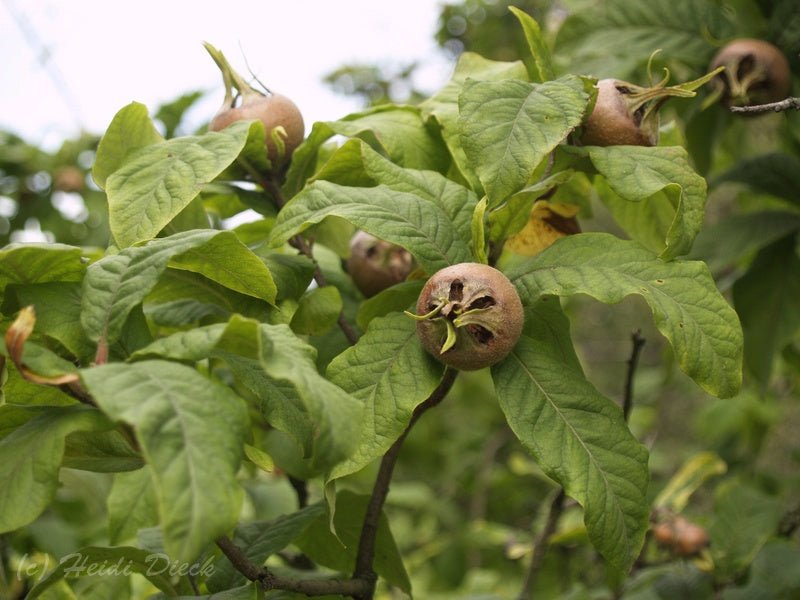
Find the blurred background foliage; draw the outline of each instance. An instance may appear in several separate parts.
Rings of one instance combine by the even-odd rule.
[[[742,119],[718,104],[704,109],[705,92],[693,100],[669,102],[662,114],[662,142],[685,145],[697,170],[709,180],[707,228],[698,239],[691,257],[707,261],[720,287],[738,310],[747,336],[745,384],[741,395],[725,401],[708,397],[679,371],[644,305],[633,298],[611,307],[579,298],[566,302],[574,339],[588,377],[608,397],[622,400],[633,331],[647,339],[636,374],[631,429],[651,450],[652,498],[700,452],[719,458],[723,468],[702,476],[678,511],[708,530],[712,544],[696,556],[682,557],[649,541],[629,580],[615,582],[587,541],[579,506],[567,504],[536,588],[542,598],[623,598],[627,599],[720,598],[800,598],[798,527],[800,523],[800,405],[797,392],[800,375],[800,247],[791,219],[800,218],[800,113],[791,112]],[[540,530],[555,488],[508,430],[486,373],[465,374],[443,405],[420,421],[406,441],[388,503],[389,517],[419,598],[509,598],[518,593],[535,532]],[[559,70],[646,84],[651,78],[646,66],[657,48],[651,69],[657,81],[667,67],[675,83],[701,76],[718,47],[733,37],[759,37],[779,45],[792,63],[794,92],[799,93],[800,14],[795,0],[527,0],[512,3],[537,19],[552,46]],[[9,133],[0,133],[0,240],[4,243],[40,239],[87,246],[106,246],[108,238],[105,197],[92,182],[90,173],[97,136],[86,133],[50,154]],[[443,52],[455,59],[463,52],[476,52],[496,60],[516,60],[528,53],[523,35],[505,0],[466,0],[442,5],[435,38]],[[105,480],[100,475],[67,469],[67,480],[52,513],[27,529],[30,544],[59,556],[78,546],[104,541],[104,532],[91,526]],[[414,104],[434,91],[418,89],[414,64],[380,65],[344,65],[325,78],[335,91],[361,98],[366,107],[390,102]],[[254,518],[270,518],[292,503],[290,483],[279,474],[252,482],[249,503]],[[592,209],[580,215],[582,230],[604,230],[623,235],[591,186],[575,190]],[[167,138],[175,134],[186,111],[201,95],[192,92],[155,111]],[[347,485],[368,494],[375,472],[369,469],[349,479]]]

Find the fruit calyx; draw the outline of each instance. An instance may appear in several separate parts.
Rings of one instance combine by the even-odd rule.
[[[417,305],[417,314],[406,313],[417,321],[417,332],[426,350],[443,363],[461,370],[476,370],[499,362],[509,353],[519,339],[524,321],[523,310],[518,294],[509,280],[499,271],[490,266],[478,263],[461,263],[438,271],[427,283],[419,297]]]
[[[584,125],[580,141],[584,145],[596,145],[600,146],[625,145],[655,146],[658,141],[659,119],[659,110],[667,100],[673,97],[689,98],[697,95],[694,90],[710,80],[724,68],[720,68],[698,79],[681,84],[668,86],[670,75],[667,69],[662,80],[648,88],[617,79],[602,79],[597,82],[598,93],[594,108]]]
[[[359,231],[352,238],[350,244],[350,255],[347,261],[347,270],[359,290],[365,297],[370,297],[406,279],[416,267],[416,263],[413,257],[405,248],[385,241],[363,231]]]

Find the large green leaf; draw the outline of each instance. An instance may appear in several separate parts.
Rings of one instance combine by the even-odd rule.
[[[734,284],[733,293],[734,305],[741,319],[745,342],[744,359],[749,369],[764,386],[768,383],[772,370],[775,355],[792,340],[800,329],[800,259],[796,251],[796,235],[789,235],[761,250],[745,275]]]
[[[432,97],[424,101],[420,106],[423,116],[427,119],[434,119],[440,125],[443,137],[459,173],[470,185],[476,191],[480,189],[480,183],[470,167],[460,139],[460,129],[458,125],[459,109],[459,97],[467,79],[482,81],[495,81],[507,79],[516,79],[526,81],[528,77],[525,66],[521,61],[509,62],[492,61],[472,52],[464,52],[460,56],[450,81]]]
[[[226,287],[258,297],[270,302],[274,301],[276,290],[266,266],[229,231],[193,230],[154,240],[142,246],[127,248],[118,254],[105,257],[91,266],[84,280],[81,324],[91,340],[96,341],[105,338],[110,344],[118,337],[131,310],[140,303],[155,285],[171,260],[175,259],[176,267],[197,272]],[[238,270],[239,265],[247,265],[247,269]],[[222,260],[217,253],[222,252]]]
[[[702,225],[706,198],[706,181],[692,169],[685,149],[676,146],[654,147],[625,146],[587,147],[585,151],[600,174],[606,178],[608,186],[623,199],[637,204],[635,208],[606,197],[608,206],[620,223],[635,240],[639,231],[646,230],[652,223],[667,222],[660,215],[666,207],[667,213],[672,212],[673,216],[659,249],[661,258],[671,259],[688,253]]]
[[[134,150],[162,142],[164,138],[158,133],[149,117],[147,108],[144,104],[133,102],[117,112],[112,121],[99,142],[95,160],[92,170],[94,180],[101,188],[105,188],[108,177],[115,171],[122,166],[128,154]]]
[[[87,268],[80,248],[59,244],[29,243],[18,243],[9,245],[0,250],[0,294],[8,284],[20,284],[54,282],[80,282]]]
[[[740,587],[724,589],[721,600],[746,600],[761,599],[768,600],[773,599],[780,600],[800,597],[800,571],[797,567],[800,562],[800,550],[795,543],[789,540],[776,540],[769,540],[757,554],[751,565],[747,583]]]
[[[204,185],[210,182],[235,160],[243,149],[249,137],[264,136],[263,125],[258,121],[246,121],[233,124],[220,132],[210,132],[200,136],[186,136],[144,146],[131,151],[122,163],[108,178],[106,184],[109,206],[109,221],[112,234],[118,245],[125,247],[153,238],[197,196]]]
[[[203,376],[193,369],[176,363],[155,360],[126,364],[115,363],[83,370],[80,377],[103,411],[112,418],[132,426],[146,461],[151,469],[167,553],[180,560],[193,560],[215,538],[230,530],[238,519],[243,494],[235,475],[240,463],[248,418],[244,402],[226,387]]]
[[[329,366],[327,372],[329,378],[364,404],[364,409],[358,448],[351,457],[334,468],[330,478],[338,478],[357,471],[385,453],[407,427],[414,409],[430,395],[438,384],[442,374],[442,365],[430,357],[422,347],[417,337],[415,321],[402,313],[393,313],[387,316],[374,319],[366,333],[356,344],[334,359]]]
[[[99,410],[85,406],[51,407],[36,411],[33,416],[0,440],[0,488],[4,489],[0,497],[0,532],[8,532],[28,524],[36,518],[51,502],[58,486],[58,473],[61,463],[67,435],[75,431],[97,431],[111,428],[112,424]]]
[[[735,32],[725,4],[703,0],[654,0],[645,3],[634,0],[607,0],[582,10],[574,11],[559,30],[555,55],[566,71],[584,73],[600,77],[630,78],[638,67],[644,67],[652,53],[660,48],[665,58],[682,62],[698,69],[705,68],[716,49],[710,40],[729,39]]]
[[[134,471],[116,474],[107,499],[108,517],[109,543],[116,544],[135,538],[139,528],[150,527],[158,525],[158,507],[150,467],[146,465],[142,468]]]
[[[410,193],[397,191],[383,185],[370,188],[357,188],[341,186],[324,181],[317,181],[308,186],[286,205],[279,215],[272,233],[271,243],[275,246],[283,244],[293,236],[329,216],[341,217],[375,236],[408,249],[415,257],[423,268],[432,273],[446,266],[472,260],[468,244],[454,227],[448,214],[440,204]]]
[[[542,160],[563,141],[570,132],[581,123],[590,98],[583,80],[573,75],[564,78],[539,84],[533,84],[513,79],[493,82],[467,80],[459,99],[461,142],[470,163],[479,177],[489,199],[490,207],[496,206],[525,186]]]
[[[36,584],[26,597],[32,600],[41,596],[53,585],[66,578],[72,578],[98,572],[104,567],[107,571],[120,564],[119,572],[124,566],[128,572],[141,574],[160,590],[171,596],[175,596],[177,592],[164,565],[153,561],[157,557],[148,551],[139,548],[122,546],[123,547],[85,547],[61,559],[58,565]]]
[[[449,157],[440,139],[425,124],[417,107],[388,105],[371,108],[345,117],[337,121],[315,123],[309,136],[293,155],[286,186],[289,197],[297,193],[316,170],[321,145],[334,135],[363,139],[377,151],[387,155],[390,160],[404,167],[414,169],[430,169],[442,172],[446,170],[449,163]]]
[[[527,308],[525,328],[519,342],[509,357],[492,369],[498,399],[512,429],[548,475],[560,483],[568,494],[582,504],[585,511],[584,519],[590,539],[602,555],[617,569],[626,571],[638,556],[648,527],[649,506],[646,495],[649,476],[647,450],[630,433],[619,407],[603,396],[586,380],[572,348],[568,322],[553,297]]]
[[[235,316],[229,323],[217,324],[177,333],[157,341],[133,355],[134,359],[153,357],[195,361],[214,356],[227,360],[236,376],[262,400],[265,414],[273,425],[292,435],[311,456],[315,466],[324,471],[351,454],[357,443],[358,426],[362,411],[360,404],[343,390],[320,375],[315,366],[316,351],[301,340],[285,325],[269,325]],[[286,389],[286,382],[294,389]]]
[[[718,291],[705,263],[693,261],[663,262],[634,242],[621,240],[611,235],[602,233],[588,233],[564,237],[509,275],[527,305],[546,295],[566,296],[586,294],[604,303],[617,303],[630,294],[641,296],[652,310],[656,326],[672,345],[679,366],[703,388],[719,397],[730,397],[738,391],[741,382],[742,334],[737,315]]]
[[[324,169],[317,174],[316,178],[347,186],[368,187],[381,184],[394,191],[412,194],[435,203],[445,211],[461,239],[469,239],[471,218],[477,202],[474,192],[434,171],[403,168],[391,162],[361,140],[350,140],[334,153],[328,161]],[[354,178],[354,173],[360,173],[359,177]]]

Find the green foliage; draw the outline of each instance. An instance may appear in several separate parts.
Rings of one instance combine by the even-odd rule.
[[[0,250],[1,310],[5,334],[0,412],[0,595],[39,597],[299,598],[309,593],[335,598],[617,597],[626,599],[796,597],[798,457],[792,443],[797,423],[798,341],[798,121],[788,114],[737,120],[707,96],[666,111],[660,146],[581,147],[579,130],[594,107],[597,77],[645,79],[663,61],[681,81],[702,77],[717,40],[769,31],[786,9],[749,2],[582,0],[530,5],[470,0],[443,8],[439,41],[459,55],[451,80],[414,106],[387,103],[314,126],[285,171],[270,169],[259,122],[238,122],[223,131],[182,136],[181,117],[200,95],[189,93],[153,113],[134,101],[119,111],[100,140],[66,145],[57,159],[10,137],[0,153],[1,185],[49,199],[54,188],[21,189],[20,180],[67,165],[96,144],[92,174],[100,188],[80,191],[99,230],[78,235],[54,228],[56,243],[10,243]],[[420,344],[413,314],[422,285],[439,269],[464,262],[490,263],[510,278],[524,306],[525,326],[511,354],[488,370],[460,373],[446,368]],[[365,299],[346,270],[350,237],[359,228],[411,254],[416,264],[407,279]],[[650,530],[686,518],[711,539],[686,549]],[[548,246],[532,257],[515,253],[514,236],[525,233]],[[630,353],[630,331],[639,329],[648,342]],[[359,90],[385,74],[367,69]],[[249,215],[249,222],[227,229],[225,220]],[[497,334],[471,325],[471,335]]]

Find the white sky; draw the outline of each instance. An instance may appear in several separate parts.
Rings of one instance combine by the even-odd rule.
[[[417,60],[422,66],[418,85],[433,92],[448,79],[451,67],[433,40],[441,0],[279,0],[206,2],[199,0],[0,0],[0,129],[12,130],[34,143],[52,148],[84,128],[97,133],[103,132],[116,112],[131,101],[141,101],[153,111],[160,105],[196,88],[212,91],[189,115],[195,126],[209,120],[223,100],[221,75],[201,44],[204,40],[221,49],[238,72],[247,75],[244,56],[257,77],[273,90],[291,97],[303,112],[308,132],[313,121],[337,119],[359,108],[358,101],[333,94],[321,81],[324,75],[348,62],[397,64]],[[52,74],[61,79],[60,87],[54,84]]]

